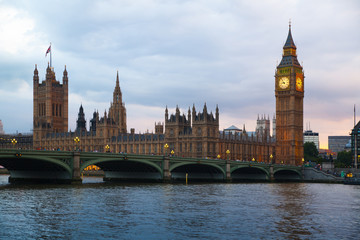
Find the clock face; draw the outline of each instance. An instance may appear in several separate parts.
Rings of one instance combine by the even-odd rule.
[[[289,78],[287,77],[281,77],[279,80],[279,86],[281,89],[285,89],[289,87]]]
[[[303,84],[302,85],[302,80],[299,76],[296,80],[296,89],[298,90],[302,90]]]

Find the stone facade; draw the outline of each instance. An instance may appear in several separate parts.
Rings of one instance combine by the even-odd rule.
[[[293,41],[291,33],[291,27],[289,24],[289,30],[287,39],[283,49],[283,54],[282,59],[275,72],[275,86],[276,108],[276,155],[275,157],[276,163],[281,163],[293,165],[301,165],[304,154],[303,151],[303,109],[304,87],[304,73],[302,67],[297,60],[296,47]]]
[[[151,154],[169,155],[173,151],[175,156],[198,158],[224,158],[250,161],[252,160],[270,162],[270,155],[275,153],[275,145],[269,135],[269,126],[256,136],[248,136],[245,129],[236,133],[219,131],[219,109],[217,106],[214,113],[208,111],[206,103],[201,111],[197,112],[195,106],[188,110],[187,115],[181,114],[178,106],[175,113],[170,115],[166,106],[165,112],[165,123],[155,123],[155,133],[147,133],[141,134],[135,133],[134,129],[127,133],[126,125],[126,112],[125,105],[122,101],[122,97],[118,74],[116,80],[116,84],[113,95],[113,101],[110,105],[108,113],[105,111],[103,117],[100,117],[98,112],[94,112],[90,124],[89,130],[87,130],[84,109],[80,106],[75,132],[59,131],[51,131],[47,125],[33,125],[38,127],[38,134],[34,135],[34,149],[62,150],[71,151],[78,148],[82,151],[96,151],[100,152],[109,151],[118,153]],[[34,124],[39,122],[38,109],[34,114]],[[39,91],[34,91],[34,99],[37,99],[36,103],[39,104],[39,96],[35,96]],[[81,140],[78,142],[73,141],[77,136]],[[37,79],[37,70],[35,69],[34,79]],[[35,80],[33,84],[38,84]],[[165,144],[170,147],[165,148]],[[228,149],[230,153],[225,153]],[[49,88],[50,91],[54,89]]]
[[[68,132],[68,77],[66,67],[63,73],[63,84],[56,80],[54,69],[48,65],[46,72],[46,79],[40,83],[36,64],[33,79],[33,136],[34,146],[41,145],[41,141],[47,134],[54,133]]]

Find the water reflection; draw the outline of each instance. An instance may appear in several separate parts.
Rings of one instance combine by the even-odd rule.
[[[360,193],[358,186],[295,183],[271,184],[260,183],[256,184],[155,184],[104,183],[101,178],[85,178],[82,185],[9,185],[6,178],[0,176],[0,239],[151,239],[335,239],[356,239],[359,233]],[[343,224],[350,219],[352,224]]]
[[[318,228],[314,228],[315,224],[312,219],[311,214],[308,210],[307,206],[312,203],[312,198],[311,194],[307,190],[306,184],[300,183],[282,183],[280,184],[273,185],[272,190],[274,195],[278,198],[275,204],[276,213],[279,219],[275,221],[278,231],[284,235],[284,238],[291,239],[309,238],[315,232],[321,233]]]

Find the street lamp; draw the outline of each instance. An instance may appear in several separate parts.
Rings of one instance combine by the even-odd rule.
[[[221,156],[220,155],[219,153],[217,156],[217,157],[219,160]]]
[[[230,149],[226,150],[226,152],[228,160],[230,159],[230,150],[228,150]]]
[[[74,140],[76,148],[77,151],[78,149],[78,144],[80,141],[79,137],[75,137]]]
[[[174,150],[171,150],[171,155],[174,155]]]
[[[170,146],[166,143],[164,146],[165,150],[165,155],[167,155],[167,150],[169,147]]]
[[[109,152],[110,147],[108,146],[110,145],[107,145],[105,146],[106,152]]]
[[[12,145],[13,143],[14,149],[17,142],[17,140],[15,138],[11,140]]]
[[[270,158],[270,162],[272,165],[273,161],[272,163],[273,155],[271,153]]]
[[[255,162],[255,158],[252,158],[252,161]]]

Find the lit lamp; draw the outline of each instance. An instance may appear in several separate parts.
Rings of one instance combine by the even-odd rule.
[[[12,145],[13,143],[14,149],[17,142],[17,140],[15,138],[11,140]]]
[[[171,150],[171,155],[174,155],[174,150]]]
[[[109,152],[110,147],[108,146],[110,145],[107,145],[105,146],[106,152]]]
[[[219,153],[217,156],[217,157],[219,160],[221,156],[220,155]]]
[[[74,140],[76,148],[77,151],[78,149],[78,144],[80,141],[81,140],[77,137],[75,137]]]
[[[270,156],[270,162],[273,163],[272,161],[273,157],[272,153]]]
[[[230,159],[230,150],[226,150],[227,158]]]
[[[165,151],[165,155],[167,155],[167,151],[168,147],[169,147],[167,143],[164,145]]]
[[[255,158],[252,158],[252,161],[255,162]]]

